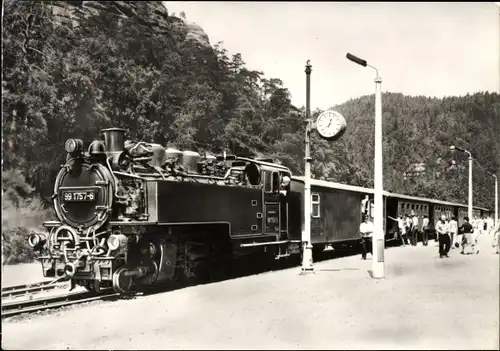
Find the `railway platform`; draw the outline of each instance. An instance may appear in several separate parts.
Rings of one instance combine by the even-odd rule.
[[[385,279],[377,280],[370,278],[371,256],[365,261],[358,255],[338,258],[315,263],[315,273],[301,276],[299,267],[186,288],[130,300],[114,302],[66,311],[60,315],[49,315],[31,319],[27,324],[20,321],[3,323],[3,347],[9,349],[272,349],[426,349],[471,349],[494,350],[499,348],[499,257],[491,246],[492,236],[482,235],[480,243],[480,253],[476,255],[459,255],[460,249],[451,250],[449,258],[439,258],[437,243],[430,241],[428,246],[389,247],[385,253]]]

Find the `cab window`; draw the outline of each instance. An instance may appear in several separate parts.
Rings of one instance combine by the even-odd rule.
[[[272,192],[272,177],[270,172],[264,172],[264,191],[267,192]]]

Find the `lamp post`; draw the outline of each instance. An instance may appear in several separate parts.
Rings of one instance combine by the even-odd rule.
[[[384,278],[384,248],[385,244],[384,240],[383,215],[383,171],[382,138],[382,99],[381,86],[382,80],[378,72],[377,68],[367,64],[367,61],[347,53],[346,58],[364,67],[367,66],[375,70],[376,74],[375,83],[376,83],[375,106],[375,148],[374,171],[374,227],[372,251],[372,278]]]
[[[472,154],[468,151],[462,148],[452,145],[448,148],[452,151],[456,150],[467,154],[468,156],[469,164],[468,195],[468,214],[469,220],[473,219],[472,214],[473,216],[472,205],[473,198],[472,187],[472,171],[473,161]]]
[[[308,272],[313,272],[312,251],[311,234],[310,230],[311,218],[311,186],[310,182],[311,170],[310,141],[310,135],[312,128],[310,105],[310,75],[312,71],[309,59],[307,62],[305,71],[306,75],[306,120],[305,143],[305,166],[304,177],[305,175],[304,184],[304,229],[302,233],[303,256],[302,257],[302,269],[301,274],[305,274]]]
[[[492,176],[495,180],[495,208],[494,223],[494,227],[495,229],[498,224],[498,219],[499,221],[498,212],[498,180],[497,175],[494,174],[489,172],[485,172]]]

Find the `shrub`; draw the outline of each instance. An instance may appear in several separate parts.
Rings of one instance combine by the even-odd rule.
[[[50,217],[51,211],[44,208],[40,199],[36,197],[30,197],[33,190],[25,181],[24,176],[16,170],[4,172],[2,179],[2,258],[2,264],[9,264],[33,262],[35,255],[32,249],[27,242],[28,236],[34,231],[45,231],[42,225],[43,221]]]

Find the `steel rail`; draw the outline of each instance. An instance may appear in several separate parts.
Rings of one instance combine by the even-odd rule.
[[[99,300],[104,300],[118,296],[121,294],[115,293],[97,295],[93,292],[89,292],[75,292],[59,296],[47,298],[42,298],[27,300],[2,303],[2,310],[1,314],[2,318],[21,314],[22,313],[29,313],[66,306]]]
[[[11,297],[19,295],[24,295],[38,293],[43,291],[47,291],[63,287],[69,283],[66,281],[62,282],[44,281],[39,283],[19,285],[6,287],[1,289],[1,298]]]

